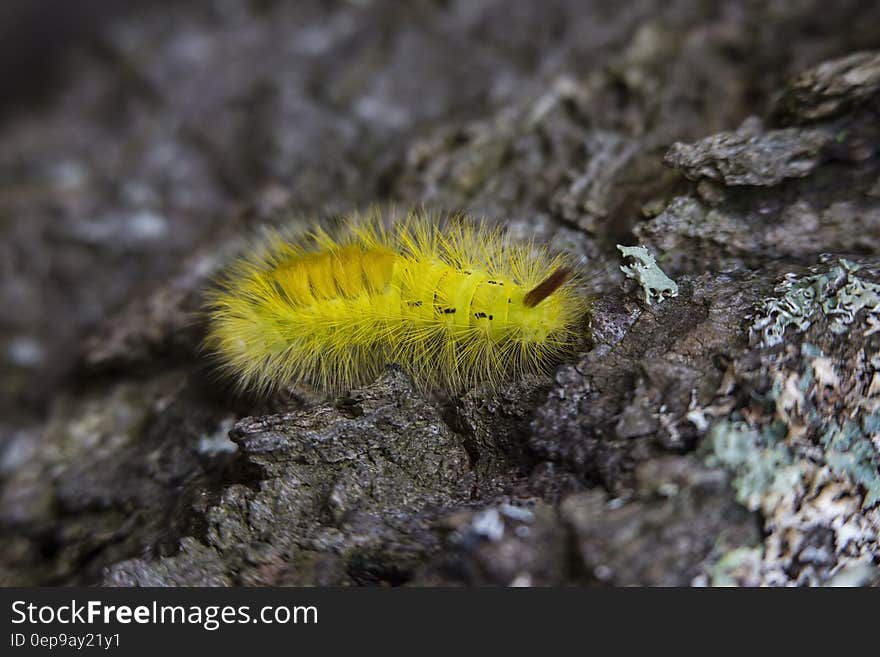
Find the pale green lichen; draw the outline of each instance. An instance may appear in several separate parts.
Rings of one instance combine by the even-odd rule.
[[[621,271],[628,277],[638,282],[644,292],[645,302],[650,306],[653,298],[659,302],[667,298],[678,296],[678,285],[658,267],[654,258],[643,246],[630,247],[616,245],[624,258],[633,258],[636,262],[632,265],[620,267]]]
[[[880,503],[880,471],[877,464],[878,456],[870,440],[864,435],[877,435],[878,422],[880,418],[876,413],[862,418],[861,422],[846,421],[842,426],[832,423],[821,437],[820,442],[826,448],[825,457],[828,465],[835,474],[847,477],[864,487],[866,491],[862,506],[866,509]]]
[[[821,454],[787,434],[789,428],[781,420],[759,429],[740,418],[716,423],[708,435],[709,464],[722,466],[732,473],[732,487],[736,500],[751,510],[760,512],[766,535],[762,546],[740,548],[722,555],[708,568],[705,582],[714,585],[740,585],[829,584],[835,574],[858,563],[876,558],[878,515],[868,509],[871,493],[863,497],[855,493],[854,483],[869,488],[871,475],[868,455],[861,451],[869,446],[861,437],[847,431],[829,434],[823,464]],[[818,548],[809,542],[818,528],[829,531],[834,538],[829,546]],[[802,566],[793,579],[790,568],[795,562]],[[837,449],[848,449],[857,444],[864,446],[854,453]]]
[[[804,358],[803,372],[792,380],[795,386],[785,386],[780,376],[776,378],[768,396],[775,403],[778,415],[787,416],[792,409],[796,408],[800,423],[819,428],[822,432],[817,439],[824,448],[824,461],[835,474],[848,478],[865,489],[863,508],[869,508],[880,502],[880,457],[871,439],[880,435],[880,411],[870,409],[877,407],[867,399],[860,399],[857,403],[858,412],[850,419],[842,421],[830,418],[816,406],[815,387],[838,387],[841,382],[832,362],[813,344],[803,343],[800,353]]]
[[[880,288],[855,264],[840,258],[802,276],[789,274],[773,296],[762,301],[754,313],[750,330],[751,343],[759,347],[738,364],[751,393],[748,407],[725,412],[710,428],[705,445],[708,461],[729,470],[734,498],[749,509],[760,513],[765,534],[761,550],[746,548],[721,555],[706,572],[706,583],[752,585],[863,583],[871,577],[859,564],[876,563],[880,548],[880,356],[875,342],[863,338],[880,331]],[[854,331],[862,333],[848,341],[832,337]],[[814,542],[819,529],[830,538],[824,545]],[[785,350],[763,351],[788,339]]]
[[[873,400],[859,396],[856,400],[857,412],[846,420],[835,419],[817,407],[816,388],[830,387],[837,388],[842,384],[833,364],[817,346],[805,342],[801,347],[801,354],[804,359],[803,371],[797,376],[789,379],[794,385],[786,386],[781,377],[777,377],[768,395],[768,400],[774,402],[778,416],[788,417],[792,409],[797,409],[798,423],[818,428],[822,432],[818,437],[818,441],[824,448],[824,462],[837,475],[848,478],[865,489],[863,508],[869,508],[880,503],[880,455],[871,440],[880,436],[880,411]]]
[[[855,319],[856,313],[866,308],[867,335],[880,329],[880,285],[863,280],[854,273],[860,269],[858,265],[841,258],[837,264],[829,268],[827,272],[801,277],[790,273],[776,291],[780,296],[763,300],[757,310],[750,332],[753,339],[760,337],[760,343],[766,348],[782,343],[787,327],[792,326],[802,333],[807,330],[819,312],[830,319],[829,329],[836,334],[844,333]]]
[[[732,587],[737,586],[744,581],[750,584],[757,579],[756,573],[760,571],[761,563],[764,557],[763,547],[741,547],[733,549],[723,555],[710,570],[708,583],[715,587]]]
[[[710,454],[707,462],[712,465],[721,465],[733,473],[732,487],[737,501],[752,511],[774,506],[776,500],[786,495],[800,483],[802,471],[789,449],[780,441],[786,430],[784,425],[775,423],[759,431],[750,427],[743,421],[725,421],[715,423],[708,436]]]
[[[729,470],[735,500],[761,515],[765,533],[762,553],[747,548],[720,556],[706,572],[704,582],[716,585],[735,584],[833,584],[836,576],[863,563],[871,563],[878,557],[878,530],[880,526],[880,385],[873,383],[880,372],[880,357],[863,350],[829,356],[815,344],[803,341],[799,353],[789,348],[783,361],[767,359],[770,386],[764,395],[753,394],[748,412],[734,411],[711,427],[704,445],[709,463]],[[827,532],[834,539],[822,547],[811,542],[818,528]],[[842,577],[841,581],[863,581],[865,577]]]

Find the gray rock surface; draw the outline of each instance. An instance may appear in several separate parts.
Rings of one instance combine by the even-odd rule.
[[[0,584],[205,585],[335,584],[448,585],[819,585],[880,583],[880,336],[880,84],[880,7],[863,1],[738,3],[626,2],[280,3],[235,1],[155,7],[147,2],[104,22],[91,47],[80,46],[42,105],[24,105],[0,122],[0,263],[0,349]],[[581,257],[594,302],[581,353],[546,379],[514,381],[495,391],[477,388],[457,398],[423,397],[393,364],[376,382],[331,401],[288,389],[268,399],[236,395],[212,372],[199,350],[202,294],[211,278],[261,225],[312,224],[373,202],[461,209]],[[678,286],[678,296],[650,305],[622,279],[617,243],[645,245]]]

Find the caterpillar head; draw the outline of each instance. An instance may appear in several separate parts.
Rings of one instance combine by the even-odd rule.
[[[571,296],[561,289],[573,276],[573,270],[567,267],[560,267],[541,282],[512,303],[510,317],[518,326],[521,337],[524,342],[540,343],[546,341],[549,336],[568,324],[572,316]]]

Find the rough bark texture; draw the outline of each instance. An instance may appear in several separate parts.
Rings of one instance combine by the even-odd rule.
[[[290,3],[234,1],[208,4],[143,4],[106,22],[68,57],[66,75],[38,105],[32,96],[4,112],[0,132],[2,315],[0,319],[0,584],[16,584],[464,584],[877,584],[880,574],[880,5],[862,2],[536,2]],[[329,402],[289,390],[271,399],[236,397],[207,369],[197,347],[204,330],[196,313],[206,283],[259,225],[314,222],[374,201],[461,209],[585,257],[597,294],[586,351],[547,380],[518,381],[495,392],[477,388],[456,399],[423,398],[394,365],[372,384]],[[652,304],[619,273],[616,243],[645,244],[678,285],[678,296]]]

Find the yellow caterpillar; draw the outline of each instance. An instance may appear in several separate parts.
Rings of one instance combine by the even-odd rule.
[[[589,306],[572,283],[574,270],[567,258],[530,244],[512,243],[502,232],[459,217],[446,220],[414,211],[390,228],[381,212],[374,209],[367,218],[352,217],[333,235],[320,228],[295,241],[274,234],[263,246],[239,260],[220,281],[208,302],[209,331],[205,344],[242,387],[268,391],[286,383],[305,384],[331,394],[374,378],[387,362],[401,365],[421,388],[455,392],[482,381],[493,385],[507,378],[545,371],[576,346],[578,327]]]

